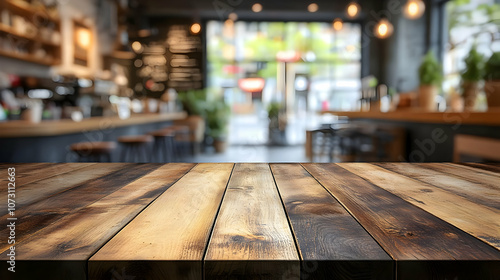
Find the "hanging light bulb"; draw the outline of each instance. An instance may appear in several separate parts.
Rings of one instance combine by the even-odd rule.
[[[333,22],[333,26],[334,30],[339,31],[343,28],[343,23],[342,19],[338,18],[336,18]]]
[[[346,12],[349,18],[356,18],[359,14],[361,10],[361,8],[359,4],[355,2],[351,2],[348,6]]]
[[[405,16],[409,19],[416,19],[420,18],[423,14],[425,10],[425,3],[421,0],[408,0],[406,4],[403,9],[403,12]]]
[[[393,32],[393,26],[386,18],[382,18],[379,22],[375,27],[374,34],[377,38],[383,39],[387,38],[391,36]]]
[[[196,23],[192,24],[190,29],[193,34],[198,34],[201,30],[201,25],[199,23]]]

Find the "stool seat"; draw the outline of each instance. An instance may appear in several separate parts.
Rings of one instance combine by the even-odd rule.
[[[142,144],[149,143],[153,141],[153,137],[150,135],[136,135],[132,136],[122,136],[118,138],[118,142],[125,144]]]
[[[173,130],[167,129],[162,129],[164,130],[159,130],[148,133],[150,135],[156,138],[157,137],[171,137],[175,136],[175,132]]]
[[[81,143],[77,143],[70,145],[70,150],[78,153],[79,152],[83,152],[87,154],[98,154],[111,153],[117,146],[115,142],[79,142]]]
[[[150,152],[149,148],[149,144],[154,141],[154,137],[150,135],[129,135],[127,136],[122,136],[118,138],[118,141],[123,147],[121,159],[122,162],[149,162],[149,156]]]
[[[115,142],[81,142],[70,145],[70,150],[74,152],[79,156],[79,160],[82,161],[86,157],[92,160],[100,161],[102,155],[108,160],[106,161],[111,161],[111,156],[112,152],[116,149],[117,145]]]

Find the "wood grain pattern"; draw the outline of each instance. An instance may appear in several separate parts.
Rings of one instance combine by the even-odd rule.
[[[415,180],[370,164],[360,163],[344,163],[339,165],[353,173],[378,186],[395,194],[416,206],[421,208],[490,244],[500,249],[500,211],[496,209],[478,204],[448,191],[441,189],[429,184]],[[481,212],[481,216],[476,214]]]
[[[52,279],[87,279],[87,261],[94,253],[150,203],[193,167],[193,164],[167,164],[128,184],[124,184],[122,188],[75,212],[67,215],[55,222],[49,225],[21,243],[17,247],[19,270],[25,279],[39,278]],[[81,275],[76,273],[81,270]],[[113,279],[112,275],[107,279]]]
[[[370,183],[364,179],[335,164],[318,165],[314,164],[302,164],[306,169],[324,186],[334,195],[377,241],[396,261],[415,260],[500,260],[500,252],[471,236],[415,206],[395,195]]]
[[[233,174],[230,180],[209,242],[205,259],[205,279],[238,279],[243,277],[251,279],[277,279],[285,274],[292,279],[299,279],[299,258],[285,212],[268,164],[236,164]]]
[[[477,168],[493,172],[500,173],[500,165],[496,164],[491,164],[473,163],[461,163],[461,164],[476,168]]]
[[[130,275],[150,279],[202,279],[202,259],[212,226],[234,164],[199,164],[159,197],[115,236],[90,259],[89,266],[89,278],[94,279],[109,279],[109,275],[113,270],[126,272]]]
[[[394,277],[392,260],[387,254],[354,218],[299,164],[271,164],[271,168],[295,236],[302,261],[301,278],[350,279],[389,279]]]
[[[16,215],[23,218],[17,222],[16,244],[18,244],[31,235],[42,229],[66,215],[76,211],[108,195],[132,181],[133,181],[161,166],[157,164],[100,164],[97,169],[95,166],[88,170],[79,170],[73,173],[68,173],[63,176],[52,177],[48,179],[50,181],[36,182],[34,186],[21,189],[17,194],[19,198],[17,208]],[[8,234],[8,228],[1,228],[0,234]],[[0,251],[7,250],[7,244],[2,244]],[[27,205],[24,200],[25,197],[29,200],[35,201]],[[6,215],[1,218],[6,220],[8,216]]]
[[[418,165],[407,163],[379,163],[374,165],[376,165],[391,171],[434,186],[449,192],[453,193],[473,202],[480,205],[486,206],[500,210],[500,187],[496,188],[477,182],[473,180],[465,179],[467,176],[460,177],[450,174],[439,172],[431,168],[423,168],[427,164]]]

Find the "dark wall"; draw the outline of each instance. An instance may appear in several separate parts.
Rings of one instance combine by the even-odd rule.
[[[367,54],[369,66],[363,69],[362,76],[373,75],[378,79],[380,83],[386,84],[399,92],[403,92],[415,90],[419,86],[418,73],[418,69],[422,57],[431,46],[439,53],[438,49],[442,40],[435,35],[436,30],[432,30],[428,27],[430,23],[437,28],[439,19],[435,17],[436,8],[431,0],[425,1],[426,5],[426,12],[422,17],[416,20],[410,20],[405,18],[401,11],[407,0],[386,0],[381,2],[378,6],[374,5],[373,10],[367,15],[367,19],[364,23],[364,34],[369,36],[364,39],[369,41],[369,51],[364,54],[366,59]],[[373,34],[375,23],[379,21],[381,17],[385,17],[394,25],[394,32],[392,36],[386,39],[378,39]]]

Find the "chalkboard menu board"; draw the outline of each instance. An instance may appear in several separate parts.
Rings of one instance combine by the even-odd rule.
[[[134,68],[135,77],[132,78],[136,95],[146,95],[152,97],[159,97],[169,88],[173,88],[179,91],[183,91],[191,89],[199,89],[204,87],[203,62],[203,46],[201,34],[195,35],[190,33],[191,22],[173,21],[156,23],[159,31],[157,36],[142,41],[142,46],[134,62]]]
[[[171,25],[168,29],[166,45],[167,45],[168,57],[168,61],[170,69],[170,77],[168,83],[168,87],[178,89],[176,90],[195,89],[203,88],[202,59],[202,52],[203,48],[201,38],[202,37],[193,35],[189,31],[191,25],[178,25]]]

